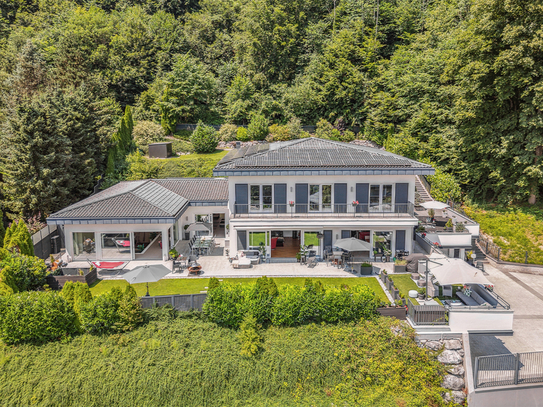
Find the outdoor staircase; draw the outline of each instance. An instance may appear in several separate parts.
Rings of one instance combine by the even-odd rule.
[[[488,263],[489,262],[485,254],[481,249],[477,243],[476,238],[472,238],[472,248],[473,252],[476,256],[476,260],[474,261],[479,261],[484,263]]]
[[[419,199],[419,202],[425,202],[432,201],[433,199],[430,194],[424,186],[420,179],[418,175],[416,175],[415,178],[415,192]]]

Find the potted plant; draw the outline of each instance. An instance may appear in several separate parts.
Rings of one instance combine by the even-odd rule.
[[[453,226],[452,219],[449,218],[445,225],[446,230],[452,230],[453,228]]]
[[[175,260],[179,255],[179,254],[175,248],[171,249],[168,253],[171,260]]]
[[[430,216],[431,222],[434,222],[435,213],[434,209],[430,209],[429,208],[428,213],[429,218]]]
[[[423,288],[418,289],[418,300],[424,300],[426,291],[426,290],[423,286]]]
[[[392,251],[389,249],[383,249],[384,254],[386,257],[386,262],[389,262],[390,260],[390,256],[392,255]]]
[[[226,230],[226,234],[229,235],[229,224],[226,224],[225,228]]]
[[[294,201],[289,201],[289,206],[292,208],[294,205]]]
[[[425,232],[425,227],[423,225],[419,225],[416,230],[416,232],[420,233]]]
[[[402,259],[396,259],[394,263],[394,273],[405,273],[406,271],[406,269],[407,261]]]
[[[259,249],[258,249],[260,253],[261,258],[261,262],[264,262],[266,258],[266,247],[263,242],[260,242]]]
[[[371,263],[370,263],[365,262],[361,264],[360,269],[360,274],[363,275],[371,275],[373,271],[373,267]]]
[[[352,202],[352,206],[355,207],[360,203],[356,200]]]
[[[458,222],[455,227],[456,232],[464,232],[466,229],[465,224],[461,222]]]

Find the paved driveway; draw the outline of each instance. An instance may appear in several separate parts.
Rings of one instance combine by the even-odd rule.
[[[506,300],[514,311],[513,336],[489,336],[471,335],[470,340],[472,356],[538,351],[543,351],[543,275],[537,275],[501,270],[489,264],[485,264],[485,269],[488,273],[488,278],[495,286],[496,292]]]

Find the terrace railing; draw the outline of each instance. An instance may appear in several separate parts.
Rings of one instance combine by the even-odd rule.
[[[299,218],[352,217],[379,218],[414,217],[414,207],[412,203],[405,203],[403,204],[369,205],[370,204],[335,204],[325,208],[321,205],[311,204],[272,204],[262,205],[240,204],[234,204],[234,211],[233,216],[239,218],[279,218],[284,217]]]
[[[416,325],[422,325],[426,326],[431,325],[448,325],[448,313],[445,307],[437,305],[414,305],[410,299],[407,300],[408,310],[408,315],[411,321]]]
[[[527,353],[522,353],[476,357],[474,369],[474,384],[475,388],[481,388],[543,382],[543,352],[529,352]]]

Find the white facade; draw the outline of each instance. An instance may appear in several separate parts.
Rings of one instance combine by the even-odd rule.
[[[336,183],[347,184],[347,195],[346,202],[349,207],[356,198],[356,184],[368,184],[372,186],[390,186],[392,194],[390,202],[395,203],[396,183],[408,184],[408,201],[412,203],[415,199],[415,175],[330,175],[308,176],[295,175],[291,176],[229,176],[229,209],[231,214],[230,223],[230,246],[232,254],[238,249],[238,234],[242,233],[246,234],[247,248],[256,246],[250,244],[250,238],[249,233],[258,231],[263,232],[282,231],[288,234],[291,231],[301,231],[300,244],[305,245],[304,232],[317,232],[332,231],[332,242],[342,238],[342,231],[360,231],[369,232],[371,247],[375,247],[374,237],[376,232],[391,232],[390,250],[395,254],[396,248],[396,231],[403,231],[405,238],[404,250],[413,252],[413,228],[418,225],[418,220],[414,216],[406,214],[399,215],[392,209],[388,210],[382,205],[378,207],[375,213],[365,213],[363,217],[356,213],[343,213],[339,215],[331,209],[325,209],[322,204],[322,188],[319,196],[321,204],[314,213],[289,215],[292,211],[289,203],[296,202],[296,184],[321,185],[331,185],[332,189],[330,207],[335,206],[333,187]],[[289,206],[286,214],[275,215],[273,208],[263,209],[262,200],[259,210],[248,209],[249,214],[237,216],[235,202],[236,184],[247,184],[251,191],[251,186],[266,185],[272,185],[272,202],[275,202],[273,184],[286,184],[286,201]],[[271,233],[266,235],[266,244],[267,253],[271,252]],[[324,247],[321,242],[317,254],[322,255]],[[349,212],[354,212],[350,207]],[[372,258],[374,253],[369,253]]]

